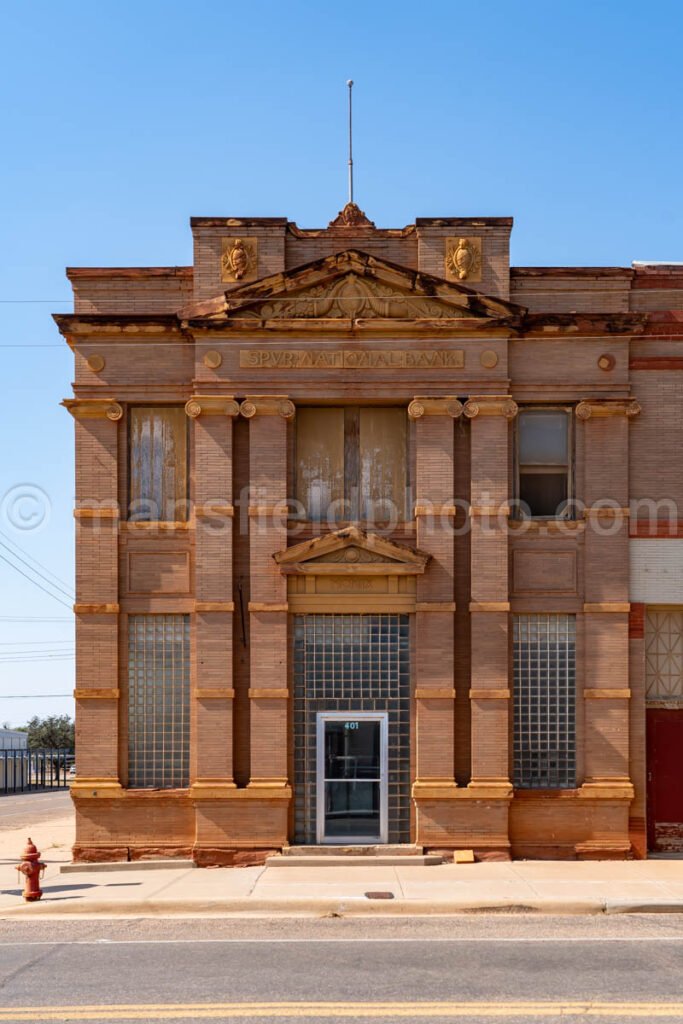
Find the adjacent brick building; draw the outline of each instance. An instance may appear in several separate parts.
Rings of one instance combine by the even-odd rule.
[[[644,857],[648,847],[683,847],[683,525],[683,266],[635,264],[630,268],[509,267],[509,218],[422,218],[402,229],[379,229],[350,203],[326,229],[304,230],[284,218],[195,218],[192,268],[70,268],[76,311],[55,318],[75,357],[74,397],[65,401],[76,428],[77,634],[77,860],[191,855],[201,864],[245,862],[288,844],[414,843],[433,850],[474,849],[479,856]]]

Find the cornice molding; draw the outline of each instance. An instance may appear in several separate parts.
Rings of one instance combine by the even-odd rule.
[[[75,398],[63,400],[62,404],[76,420],[97,419],[108,419],[115,422],[121,419],[123,415],[123,408],[114,398],[100,398],[94,399]]]
[[[611,399],[586,399],[579,402],[575,409],[575,413],[578,419],[583,421],[594,418],[625,415],[628,419],[639,415],[641,408],[639,402],[634,399],[629,400]]]
[[[510,396],[471,396],[464,405],[464,415],[471,419],[481,416],[503,416],[508,420],[514,419],[518,412],[518,405]]]
[[[293,419],[296,411],[294,404],[287,396],[279,395],[272,396],[248,396],[241,404],[239,411],[243,417],[250,419],[258,415],[273,416],[279,416],[287,420]]]
[[[185,411],[189,418],[195,419],[203,415],[224,415],[233,418],[238,416],[240,412],[240,406],[232,396],[211,396],[195,395],[185,403]]]
[[[449,416],[455,419],[460,417],[463,412],[463,404],[454,396],[433,398],[429,397],[415,397],[408,406],[408,414],[411,419],[416,420],[426,416]]]

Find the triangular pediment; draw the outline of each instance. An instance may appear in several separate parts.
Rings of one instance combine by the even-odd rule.
[[[524,313],[523,308],[500,299],[484,295],[456,282],[447,281],[381,259],[355,249],[349,249],[299,267],[226,292],[215,299],[202,302],[181,311],[181,317],[190,322],[245,322],[249,324],[277,321],[435,321],[447,324],[457,321],[478,321],[495,324],[510,323]]]
[[[283,574],[345,575],[351,573],[358,575],[381,575],[401,574],[416,575],[424,572],[430,556],[416,550],[364,531],[357,527],[349,526],[329,534],[299,543],[275,554],[274,558]]]

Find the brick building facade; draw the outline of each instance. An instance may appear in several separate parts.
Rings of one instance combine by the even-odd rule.
[[[65,401],[76,429],[77,683],[76,860],[192,855],[199,864],[246,862],[287,844],[414,843],[433,850],[474,849],[479,856],[642,857],[650,849],[683,846],[683,798],[679,784],[683,699],[683,266],[646,264],[625,268],[510,268],[508,218],[423,218],[403,229],[379,229],[350,203],[325,230],[304,230],[283,218],[195,218],[192,268],[70,268],[76,311],[54,318],[75,355],[74,397]]]

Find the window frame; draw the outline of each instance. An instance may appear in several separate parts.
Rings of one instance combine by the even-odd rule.
[[[521,406],[515,421],[513,453],[514,461],[514,513],[512,519],[525,521],[572,521],[576,519],[575,493],[575,451],[574,406],[559,404],[530,404]],[[527,412],[563,412],[567,420],[567,461],[566,466],[567,488],[567,507],[565,513],[550,515],[536,515],[524,512],[521,507],[521,476],[520,444],[521,434],[520,426],[521,416]],[[550,472],[553,468],[557,469],[560,465],[547,464],[546,468],[540,466],[541,472],[529,475],[544,475],[542,469],[545,468]]]
[[[374,405],[356,404],[328,404],[312,403],[303,407],[307,409],[339,409],[343,414],[343,471],[344,503],[348,502],[348,517],[334,521],[334,528],[340,528],[351,523],[372,523],[379,526],[391,520],[370,520],[360,515],[366,504],[361,493],[360,481],[361,477],[360,416],[362,410],[376,410],[397,409],[403,412],[405,420],[405,484],[403,505],[397,522],[403,524],[408,520],[409,499],[411,483],[411,442],[410,433],[411,425],[406,406],[401,404]],[[304,503],[298,492],[298,440],[297,425],[295,420],[293,451],[294,465],[293,469],[294,495],[297,505],[303,507]],[[307,507],[303,512],[296,511],[288,517],[298,522],[329,525],[327,518],[311,519]]]
[[[138,523],[186,523],[190,520],[191,482],[191,433],[189,427],[189,421],[182,402],[136,402],[127,403],[126,410],[126,484],[125,521],[134,525]],[[162,518],[152,519],[131,518],[132,486],[132,413],[137,409],[182,409],[185,416],[185,489],[184,498],[185,506],[182,518],[166,519]]]

